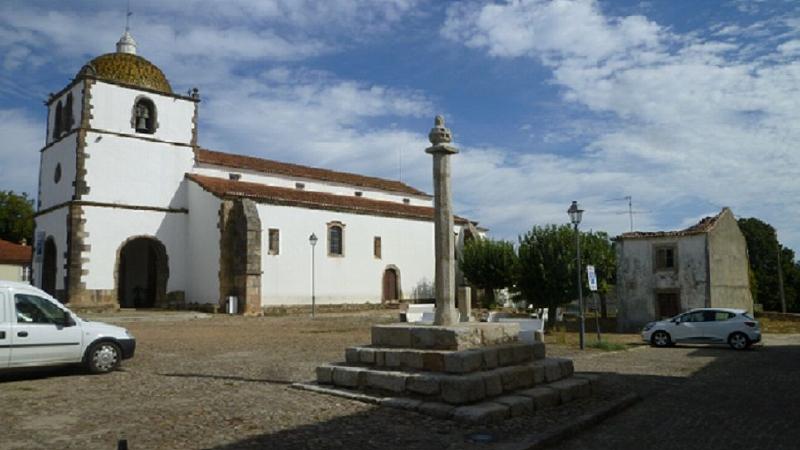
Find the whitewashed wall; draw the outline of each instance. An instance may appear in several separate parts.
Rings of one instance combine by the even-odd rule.
[[[90,120],[90,127],[119,133],[134,134],[170,142],[190,143],[192,135],[194,111],[194,102],[169,96],[135,90],[99,81],[91,87],[92,118]],[[134,103],[138,96],[144,96],[150,99],[156,107],[158,127],[154,134],[136,133],[131,123]]]
[[[42,231],[45,240],[52,235],[56,248],[56,289],[64,289],[64,280],[66,259],[64,255],[66,251],[67,234],[66,229],[68,208],[64,207],[36,217],[35,220],[35,227],[37,236]],[[37,261],[35,253],[33,266],[34,274],[35,286],[41,287],[42,279],[42,263],[41,259]],[[34,252],[39,243],[37,242],[34,247]],[[44,249],[44,242],[41,242],[42,250]]]
[[[184,174],[189,171],[193,164],[193,150],[189,147],[181,146],[107,134],[91,132],[87,134],[87,143],[85,151],[89,158],[84,162],[87,171],[86,181],[90,189],[89,195],[82,196],[84,200],[142,206],[167,207],[185,207],[186,203],[183,188]]]
[[[82,257],[89,260],[83,264],[83,269],[89,272],[81,277],[87,289],[114,289],[117,252],[126,240],[133,237],[145,236],[157,238],[165,246],[168,258],[169,272],[167,291],[186,290],[187,248],[186,230],[187,226],[187,214],[115,208],[83,206],[86,222],[83,230],[89,234],[84,243],[91,246],[91,251],[82,253]]]
[[[23,281],[24,267],[20,265],[10,264],[0,264],[0,280],[17,281]]]
[[[77,145],[77,133],[73,133],[68,137],[47,148],[41,154],[40,175],[40,210],[71,200],[74,192],[75,167],[76,159],[75,153]],[[60,163],[61,169],[61,180],[56,183],[54,179],[56,168]]]
[[[63,109],[66,105],[66,100],[69,93],[72,93],[73,97],[72,112],[73,121],[72,128],[76,128],[80,125],[82,109],[83,87],[83,83],[76,83],[70,90],[66,91],[59,97],[49,105],[48,124],[47,130],[46,143],[49,144],[54,141],[53,134],[56,112],[56,110],[59,100],[62,104]]]
[[[420,283],[432,283],[434,276],[434,231],[432,222],[352,214],[328,211],[259,204],[258,209],[262,227],[262,305],[301,304],[311,303],[311,248],[308,237],[314,232],[319,239],[315,249],[317,302],[321,303],[380,302],[382,294],[382,276],[388,265],[395,265],[399,270],[403,296],[408,299]],[[328,257],[327,222],[338,221],[344,223],[344,257]],[[280,230],[280,255],[268,255],[268,231],[272,227]],[[373,257],[373,239],[376,235],[382,239],[382,259]]]
[[[193,169],[193,173],[214,177],[228,179],[230,173],[241,174],[241,181],[264,184],[271,186],[295,189],[298,182],[305,184],[305,190],[330,193],[347,196],[355,196],[356,191],[362,192],[362,198],[403,203],[403,198],[409,198],[409,205],[433,207],[433,199],[426,197],[359,187],[345,184],[322,181],[296,177],[289,177],[262,173],[255,171],[213,166],[206,164],[200,164]]]
[[[188,224],[188,264],[186,298],[188,302],[201,303],[217,303],[219,299],[219,285],[220,233],[218,228],[220,200],[205,191],[193,182],[187,182],[187,189],[189,209]]]

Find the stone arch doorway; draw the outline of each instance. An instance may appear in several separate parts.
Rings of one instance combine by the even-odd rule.
[[[163,305],[166,299],[167,280],[169,275],[167,254],[164,245],[157,239],[150,237],[136,237],[128,240],[121,246],[118,253],[117,276],[117,294],[119,306],[123,308],[148,308]]]
[[[402,296],[401,294],[400,273],[399,269],[396,266],[390,265],[384,271],[382,279],[382,302],[390,302],[400,300]]]
[[[48,237],[45,242],[43,251],[41,288],[46,292],[52,296],[55,296],[57,267],[57,249],[53,237]]]

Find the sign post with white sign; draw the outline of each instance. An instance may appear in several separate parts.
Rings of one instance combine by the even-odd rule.
[[[588,281],[589,287],[592,292],[596,292],[597,290],[597,280],[595,271],[595,267],[592,265],[587,265],[587,271]]]
[[[586,265],[589,288],[593,293],[595,301],[595,313],[597,336],[598,342],[600,342],[601,338],[599,320],[599,308],[597,294],[597,279],[594,265]]]

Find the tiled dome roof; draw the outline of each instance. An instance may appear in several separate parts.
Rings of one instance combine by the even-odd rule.
[[[78,76],[83,75],[95,76],[99,79],[150,89],[171,94],[173,93],[170,84],[161,70],[144,58],[134,54],[117,52],[105,54],[97,57],[92,60],[81,69]]]

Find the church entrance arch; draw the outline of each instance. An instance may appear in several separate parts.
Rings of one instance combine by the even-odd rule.
[[[48,237],[45,242],[43,251],[42,270],[42,282],[41,286],[43,290],[52,296],[55,296],[57,265],[57,250],[53,237]]]
[[[400,273],[398,267],[391,265],[384,270],[382,281],[382,301],[385,302],[397,301],[401,298],[400,279]]]
[[[164,304],[166,297],[167,280],[169,275],[166,248],[158,239],[146,236],[139,236],[125,241],[118,251],[117,278],[117,293],[119,306],[123,308],[149,308]]]

